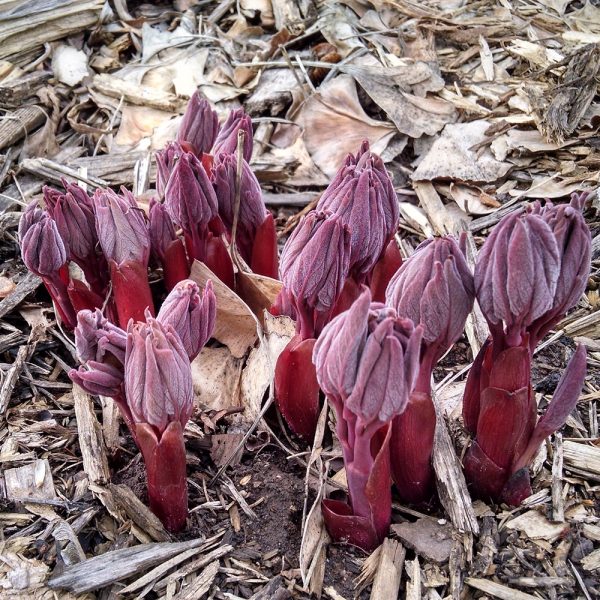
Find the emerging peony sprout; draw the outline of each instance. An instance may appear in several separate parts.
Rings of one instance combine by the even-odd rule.
[[[365,140],[356,156],[348,155],[344,164],[318,202],[317,210],[333,212],[351,231],[351,256],[350,260],[351,272],[357,284],[368,281],[375,266],[382,258],[386,258],[386,248],[398,228],[399,211],[397,198],[391,180],[380,157],[369,152],[369,144]],[[394,266],[399,267],[399,251]],[[387,257],[388,262],[394,257]]]
[[[43,189],[46,208],[50,216],[55,222],[61,237],[68,251],[68,259],[74,262],[81,268],[92,291],[103,299],[106,294],[109,281],[107,264],[105,258],[99,250],[99,245],[95,222],[94,205],[92,200],[84,190],[77,185],[63,180],[63,185],[66,191],[62,193],[47,186]]]
[[[390,462],[389,445],[391,434],[391,421],[405,409],[417,377],[422,329],[413,325],[412,321],[398,317],[394,309],[371,303],[371,293],[365,289],[350,309],[338,316],[325,327],[314,348],[313,358],[316,368],[318,382],[333,406],[336,414],[336,431],[342,447],[349,492],[349,503],[331,499],[323,501],[322,509],[327,529],[335,541],[345,541],[369,551],[375,549],[387,535],[391,518]]]
[[[392,473],[401,498],[412,503],[419,503],[430,499],[433,492],[434,475],[431,460],[436,421],[435,412],[431,397],[431,380],[433,368],[437,362],[461,336],[466,319],[472,308],[474,300],[473,277],[465,260],[464,252],[450,236],[426,241],[417,248],[415,252],[402,266],[389,283],[385,302],[396,309],[399,316],[408,318],[423,328],[423,339],[418,378],[406,410],[394,419],[390,446]]]
[[[165,207],[173,221],[183,230],[188,255],[191,260],[197,259],[205,263],[228,287],[233,287],[233,266],[228,252],[220,236],[224,227],[218,215],[217,199],[211,183],[204,168],[196,156],[190,153],[184,153],[176,162],[171,172],[165,191]]]
[[[532,212],[539,215],[550,227],[554,233],[561,258],[561,263],[552,308],[530,326],[530,342],[535,346],[566,313],[570,308],[574,306],[585,291],[590,271],[591,249],[591,235],[582,213],[584,202],[587,194],[582,192],[581,196],[573,193],[570,204],[555,206],[549,201],[542,209],[538,202],[532,206]]]
[[[160,198],[164,198],[165,190],[172,171],[179,158],[186,152],[178,142],[171,142],[167,143],[163,149],[156,152],[155,156],[157,169],[156,176],[156,184],[157,192]]]
[[[150,252],[150,237],[146,219],[131,193],[123,188],[120,196],[108,188],[107,190],[97,190],[94,196],[96,215],[96,226],[99,242],[109,266],[114,298],[120,326],[125,329],[131,317],[136,321],[143,321],[146,309],[154,312],[153,302],[148,280],[147,268]]]
[[[190,362],[199,352],[214,330],[215,318],[215,298],[209,281],[201,296],[195,283],[187,280],[179,283],[169,295],[155,320],[147,312],[145,322],[130,322],[126,332],[107,321],[100,312],[83,311],[78,314],[78,325],[75,331],[77,353],[83,365],[69,374],[72,379],[90,393],[114,397],[133,436],[144,457],[147,472],[148,492],[151,508],[170,531],[179,531],[184,527],[187,514],[187,489],[185,451],[183,431],[193,409],[193,397]]]
[[[167,297],[162,305],[157,318],[163,325],[171,325],[178,334],[191,362],[198,355],[212,334],[216,317],[216,300],[213,290],[212,282],[208,280],[202,296],[200,296],[198,285],[190,280],[186,280],[179,283]]]
[[[243,153],[243,158],[249,163],[252,155],[253,141],[252,123],[250,117],[241,108],[230,112],[226,121],[219,132],[213,147],[213,155],[217,156],[222,153],[227,154],[236,154],[237,148],[238,132],[241,128],[244,132]]]
[[[147,471],[148,495],[151,509],[170,531],[178,531],[184,528],[188,512],[185,445],[183,431],[193,409],[193,392],[190,362],[182,343],[172,327],[161,325],[156,319],[148,318],[146,323],[130,323],[128,328],[125,364],[125,394],[137,442],[143,455]]]
[[[42,278],[45,286],[53,299],[56,309],[61,320],[67,327],[72,328],[76,326],[76,315],[68,291],[68,281],[67,250],[55,223],[46,212],[42,210],[33,201],[22,214],[19,224],[18,232],[23,262],[30,271]]]
[[[278,275],[277,241],[274,219],[264,203],[259,182],[247,162],[243,160],[240,187],[240,201],[236,234],[236,244],[241,256],[253,272],[274,278]],[[218,202],[219,214],[227,231],[231,237],[234,222],[237,161],[236,154],[218,154],[212,170],[213,183]]]
[[[318,337],[325,324],[330,320],[348,275],[350,260],[350,232],[338,217],[322,213],[312,212],[307,215],[289,238],[282,252],[280,272],[283,285],[281,302],[290,302],[297,320],[297,333],[304,339]]]
[[[314,435],[319,411],[319,388],[311,357],[315,341],[324,326],[332,317],[348,274],[350,251],[350,233],[338,218],[313,212],[308,214],[290,237],[283,250],[281,268],[282,290],[272,310],[279,314],[287,314],[296,318],[296,334],[278,358],[275,371],[275,399],[282,414],[293,431],[307,440],[311,440]]]
[[[151,246],[154,256],[162,265],[165,285],[168,291],[172,290],[177,283],[187,278],[189,274],[189,266],[184,243],[176,234],[174,225],[164,205],[153,199],[150,201],[149,220],[149,227]]]
[[[475,285],[477,297],[492,334],[475,360],[468,377],[463,402],[464,425],[476,436],[465,457],[465,473],[477,495],[518,505],[531,491],[527,467],[543,439],[561,427],[576,403],[584,382],[586,362],[585,349],[579,346],[565,371],[549,407],[536,425],[536,405],[530,381],[532,354],[541,337],[573,307],[584,290],[590,267],[591,236],[580,212],[582,205],[580,197],[574,195],[570,206],[553,207],[550,203],[543,210],[537,205],[523,214],[511,214],[501,220],[483,246],[475,271]]]
[[[187,106],[185,114],[178,131],[176,140],[186,151],[192,152],[200,158],[202,154],[210,152],[215,142],[219,129],[218,117],[216,112],[212,109],[207,99],[202,97],[197,90],[192,96]]]

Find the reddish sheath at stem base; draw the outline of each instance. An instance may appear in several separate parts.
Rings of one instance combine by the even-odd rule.
[[[161,521],[169,532],[178,532],[185,528],[188,511],[188,497],[185,448],[182,428],[178,421],[173,421],[167,426],[159,441],[151,425],[145,424],[135,424],[137,442],[143,454],[146,468],[149,504],[152,511]]]
[[[136,262],[125,262],[120,265],[110,259],[109,264],[114,299],[118,314],[119,325],[122,329],[127,330],[129,320],[140,321],[145,321],[145,310],[149,310],[153,317],[155,314],[153,301],[149,285],[146,266]]]
[[[311,338],[304,340],[297,334],[288,344],[279,357],[276,365],[274,382],[276,403],[285,420],[295,434],[310,442],[313,440],[319,415],[319,386],[317,381],[315,368],[312,359],[312,353],[316,340]]]
[[[436,421],[435,410],[430,396],[422,392],[413,392],[405,411],[393,419],[390,452],[392,476],[401,499],[405,502],[416,504],[429,501],[434,494],[434,474],[431,460]]]

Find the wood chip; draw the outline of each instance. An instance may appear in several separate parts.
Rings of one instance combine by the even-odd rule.
[[[82,455],[84,471],[91,483],[103,485],[109,482],[110,474],[104,441],[101,428],[94,411],[92,397],[76,384],[73,387],[73,395],[79,435],[78,440]]]
[[[172,600],[199,600],[207,593],[219,570],[219,561],[214,561],[207,566],[192,582],[189,586],[183,587],[180,592],[172,597]]]
[[[379,564],[374,579],[370,597],[370,600],[387,600],[398,597],[402,572],[406,551],[402,545],[396,541],[386,538],[383,543],[380,550]]]
[[[469,577],[464,580],[466,584],[502,600],[538,600],[538,597],[522,592],[501,584],[489,580],[478,578]]]
[[[116,504],[124,511],[131,520],[154,540],[158,542],[168,541],[171,539],[161,522],[139,499],[130,488],[124,485],[109,484],[108,487]]]
[[[48,584],[53,589],[66,589],[78,593],[82,593],[101,588],[107,585],[127,578],[156,564],[166,561],[182,552],[201,546],[204,540],[196,539],[187,542],[171,543],[157,543],[140,545],[128,548],[111,551],[79,563],[50,578]]]

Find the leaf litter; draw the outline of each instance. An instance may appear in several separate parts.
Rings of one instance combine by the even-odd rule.
[[[598,594],[600,463],[598,420],[600,339],[598,187],[600,107],[598,92],[600,11],[591,0],[534,0],[528,3],[431,0],[421,5],[405,1],[351,0],[339,3],[279,0],[242,0],[206,2],[180,0],[162,5],[51,0],[34,12],[23,0],[0,4],[0,150],[1,320],[0,449],[3,541],[0,586],[7,598],[104,597],[249,598],[327,598],[458,597],[462,590],[474,597],[531,598],[535,588],[545,598],[593,597]],[[243,298],[223,290],[219,335],[196,370],[197,412],[186,430],[192,515],[186,535],[170,540],[147,508],[141,466],[131,439],[111,421],[110,405],[99,406],[72,390],[65,372],[75,363],[69,338],[52,320],[48,300],[18,259],[16,228],[22,205],[39,196],[43,185],[65,176],[91,186],[131,185],[142,161],[174,135],[189,95],[198,87],[221,115],[241,103],[253,115],[256,142],[252,163],[282,232],[291,230],[300,204],[315,198],[346,156],[366,137],[385,158],[401,202],[401,249],[408,256],[420,241],[437,233],[469,229],[478,245],[500,217],[533,198],[563,198],[576,189],[594,191],[586,216],[594,237],[593,267],[587,294],[535,358],[533,383],[541,406],[549,400],[575,335],[588,346],[588,378],[576,412],[536,465],[533,495],[519,510],[473,503],[479,535],[460,530],[460,509],[394,506],[394,527],[409,531],[419,519],[434,518],[445,534],[409,543],[393,534],[371,558],[351,548],[330,545],[318,511],[321,494],[344,486],[339,449],[326,420],[321,442],[311,449],[288,437],[268,403],[274,362],[293,331],[288,322],[264,317],[258,308],[269,287]],[[455,447],[465,444],[452,390],[461,384],[473,357],[467,341],[459,343],[436,372],[440,402],[451,395],[447,423]]]

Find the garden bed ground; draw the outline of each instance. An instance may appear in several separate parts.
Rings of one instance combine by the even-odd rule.
[[[593,0],[480,1],[440,0],[416,3],[404,1],[175,0],[172,4],[116,2],[51,0],[35,11],[27,1],[0,1],[0,207],[0,596],[10,598],[65,598],[274,599],[320,597],[333,599],[451,598],[600,598],[600,441],[597,424],[600,395],[600,202],[598,198],[600,103],[600,9]],[[61,176],[78,179],[90,187],[126,185],[144,199],[155,183],[151,153],[172,138],[188,97],[198,86],[222,114],[242,104],[256,125],[253,163],[283,241],[321,192],[345,156],[367,138],[391,171],[401,206],[400,247],[406,256],[427,236],[465,231],[476,248],[503,215],[538,197],[564,201],[573,190],[591,190],[584,214],[593,235],[593,264],[587,294],[536,354],[532,378],[542,408],[549,400],[577,339],[588,347],[588,375],[580,401],[563,430],[543,447],[534,462],[534,495],[517,509],[472,503],[478,531],[466,527],[455,497],[416,508],[394,504],[392,532],[384,545],[369,557],[357,549],[331,544],[318,518],[307,518],[323,485],[328,494],[344,486],[339,449],[328,426],[321,445],[312,450],[288,435],[272,408],[263,420],[244,419],[239,394],[222,393],[216,406],[207,404],[202,394],[187,433],[191,516],[185,533],[171,538],[147,508],[143,465],[134,443],[109,404],[73,390],[66,372],[76,364],[70,333],[61,330],[39,279],[27,273],[20,259],[16,230],[23,205],[41,196],[42,184],[60,185]],[[460,419],[460,400],[466,373],[486,332],[476,315],[463,338],[436,368],[437,396],[459,457],[467,440]],[[162,294],[157,273],[152,288]]]

